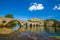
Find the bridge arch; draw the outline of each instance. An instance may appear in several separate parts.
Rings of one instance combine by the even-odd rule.
[[[31,22],[30,25],[30,29],[32,29],[33,24]]]
[[[7,28],[11,27],[11,29],[13,29],[15,31],[19,30],[22,26],[20,22],[21,21],[16,20],[12,20],[10,21],[9,21],[6,25]],[[17,28],[17,29],[16,30],[16,28]]]
[[[28,24],[26,23],[24,24],[23,25],[24,29],[27,29],[28,28]]]
[[[35,27],[35,24],[33,24],[33,27]]]
[[[39,24],[36,24],[36,28],[40,27],[39,26]]]

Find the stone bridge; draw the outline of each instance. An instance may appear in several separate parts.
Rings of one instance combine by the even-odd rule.
[[[16,31],[28,31],[28,30],[32,32],[39,32],[37,31],[41,32],[45,31],[45,26],[44,28],[45,23],[44,25],[45,21],[43,20],[34,18],[30,20],[26,21],[18,20],[10,18],[8,18],[0,17],[0,25],[4,25],[4,26],[8,27],[7,24],[8,26],[10,22],[11,23],[14,21],[18,22],[20,25],[19,29]],[[53,29],[55,29],[51,27],[50,31],[52,29]],[[52,22],[51,23],[52,25]],[[10,26],[11,26],[12,25],[10,25]],[[50,27],[49,26],[49,28],[50,28]],[[53,31],[54,31],[55,30],[53,30]]]
[[[38,30],[38,27],[39,29],[41,25],[42,28],[40,30],[44,29],[43,25],[44,27],[44,21],[43,20],[37,21],[37,19],[34,19],[36,18],[29,20],[31,21],[26,21],[18,20],[10,18],[6,18],[2,17],[4,18],[0,17],[0,24],[7,25],[11,22],[16,21],[22,26],[18,29],[20,30],[22,28],[23,30],[25,25],[25,30]]]

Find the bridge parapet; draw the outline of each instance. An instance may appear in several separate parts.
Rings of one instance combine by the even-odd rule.
[[[11,18],[0,18],[0,22],[1,22],[0,24],[6,25],[10,22],[14,21],[15,20],[18,22],[19,22],[20,25],[23,25],[17,30],[21,31],[24,30],[22,31],[29,30],[33,30],[31,31],[35,30],[34,31],[38,29],[39,27],[40,29],[41,24],[43,26],[44,25],[44,21],[43,20],[39,21],[41,20],[37,21],[36,20],[34,21],[25,21],[13,19]],[[4,24],[3,22],[4,20],[5,22]],[[25,30],[24,28],[25,26]]]

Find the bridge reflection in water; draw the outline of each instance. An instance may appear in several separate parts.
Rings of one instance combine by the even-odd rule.
[[[39,24],[34,25],[30,24],[31,25],[27,25],[27,23],[22,25],[20,24],[21,25],[17,24],[13,29],[15,31],[17,31],[18,30],[19,32],[22,27],[22,30],[34,32],[39,33],[47,33],[45,32],[52,34],[50,33],[56,34],[60,33],[60,31],[59,27],[48,27],[37,25]]]
[[[45,29],[45,27],[43,26],[38,27],[40,26],[37,27],[37,25],[35,29],[35,27],[31,27],[31,25],[29,30],[26,26],[26,24],[23,29],[27,31],[34,32],[35,33],[44,34],[48,36],[56,36],[56,35],[60,36],[60,30],[59,30],[54,27],[49,27]],[[29,26],[28,25],[28,27],[29,27]]]
[[[35,33],[46,33],[47,32],[47,33],[54,33],[54,34],[57,33],[57,34],[60,33],[60,30],[59,27],[51,27],[51,26],[50,27],[46,27],[42,24],[41,26],[40,24],[36,24],[36,23],[27,23],[27,22],[25,22],[23,23],[23,22],[18,22],[18,21],[11,21],[7,23],[7,27],[9,27],[9,26],[12,27],[12,23],[16,23],[16,25],[12,28],[14,31],[31,31],[31,32],[35,32]],[[43,22],[42,23],[43,23]]]

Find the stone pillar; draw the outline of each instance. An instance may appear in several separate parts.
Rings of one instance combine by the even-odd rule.
[[[21,26],[22,27],[18,30],[21,32],[27,31],[24,29],[24,25],[22,23]]]
[[[38,30],[41,34],[41,26],[39,24],[38,29]]]
[[[34,25],[35,25],[34,30],[36,33],[36,27],[37,27],[35,23]]]
[[[40,32],[40,26],[38,24],[37,31],[38,32]]]
[[[27,30],[30,30],[30,24],[28,22],[27,26]]]
[[[35,31],[34,30],[33,23],[32,26],[31,32]]]

